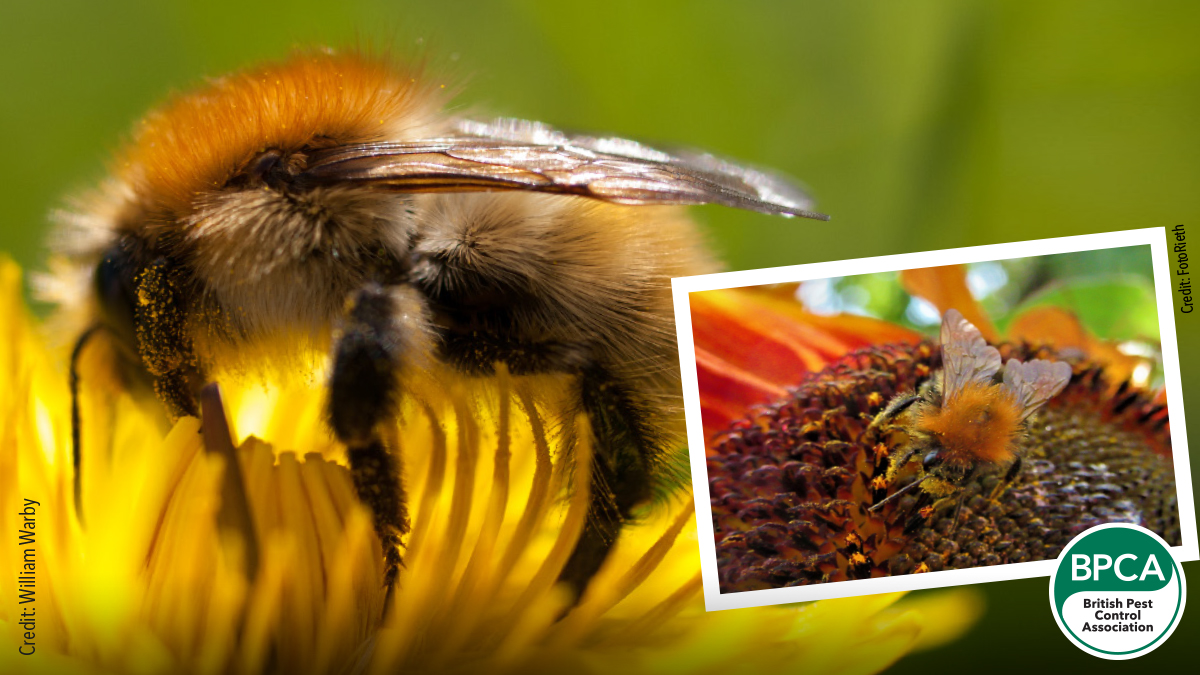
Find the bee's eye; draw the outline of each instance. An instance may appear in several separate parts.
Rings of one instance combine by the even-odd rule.
[[[270,149],[260,154],[252,160],[247,170],[255,178],[262,179],[279,165],[283,154],[277,149]]]
[[[248,168],[248,172],[253,178],[274,188],[279,188],[287,177],[286,167],[283,161],[284,157],[282,151],[275,149],[271,149],[262,153],[253,160]]]
[[[262,152],[250,160],[246,166],[226,184],[230,187],[243,188],[249,186],[257,186],[266,185],[275,189],[281,189],[292,179],[284,152],[280,149],[272,148]]]
[[[935,450],[926,454],[922,461],[924,471],[929,471],[942,463],[943,459],[939,451]]]

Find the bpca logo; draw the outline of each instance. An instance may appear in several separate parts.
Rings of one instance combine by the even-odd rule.
[[[1159,536],[1144,528],[1130,524],[1114,523],[1092,528],[1077,536],[1061,553],[1050,583],[1050,601],[1056,621],[1063,632],[1074,644],[1090,654],[1110,660],[1130,659],[1150,652],[1165,641],[1177,625],[1185,605],[1186,587],[1181,568],[1171,555],[1167,545]]]

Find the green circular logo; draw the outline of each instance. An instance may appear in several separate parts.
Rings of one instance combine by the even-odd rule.
[[[1110,523],[1090,529],[1075,537],[1060,555],[1050,583],[1050,601],[1055,619],[1063,633],[1078,647],[1094,656],[1114,660],[1130,659],[1148,653],[1163,643],[1176,627],[1185,605],[1186,587],[1182,569],[1171,555],[1167,544],[1156,534],[1140,526],[1122,523]]]

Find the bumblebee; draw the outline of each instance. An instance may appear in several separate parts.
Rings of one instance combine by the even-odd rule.
[[[806,194],[785,179],[696,152],[665,152],[624,139],[566,134],[540,123],[508,119],[477,121],[445,113],[445,88],[418,71],[363,54],[315,51],[211,81],[147,114],[111,164],[111,177],[64,213],[52,244],[56,255],[43,295],[56,303],[78,339],[70,367],[76,399],[79,356],[91,338],[110,341],[129,386],[151,386],[171,418],[199,414],[198,395],[220,370],[257,368],[259,359],[288,364],[290,356],[316,349],[329,354],[327,418],[334,435],[344,445],[357,493],[370,508],[386,555],[386,587],[394,585],[408,522],[400,479],[400,459],[387,448],[381,431],[405,397],[405,377],[434,363],[478,378],[493,376],[501,363],[512,375],[565,374],[573,381],[571,414],[583,413],[590,422],[593,485],[586,527],[560,577],[577,595],[596,572],[635,507],[647,499],[682,441],[679,374],[668,279],[712,271],[712,260],[680,205],[714,203],[771,214],[819,218]],[[73,409],[77,507],[80,502],[78,404]]]
[[[1020,472],[1022,447],[1018,441],[1030,415],[1055,396],[1069,383],[1073,370],[1066,362],[1035,359],[1025,363],[1013,358],[1004,364],[1001,378],[1001,353],[985,341],[978,329],[953,308],[944,314],[940,334],[942,365],[916,392],[904,392],[893,398],[868,426],[868,433],[891,440],[886,481],[892,485],[914,465],[919,478],[872,506],[871,511],[919,487],[930,497],[946,501],[961,493],[965,485],[983,471],[1005,471],[1002,485],[1011,483]]]

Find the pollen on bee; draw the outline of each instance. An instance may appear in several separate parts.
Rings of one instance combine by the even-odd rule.
[[[966,385],[951,399],[944,402],[940,408],[929,407],[922,412],[918,422],[919,427],[938,436],[941,443],[952,456],[980,461],[999,463],[1012,459],[1015,452],[1012,441],[1018,432],[1022,410],[1011,393],[1005,387],[974,382]]]
[[[873,408],[877,408],[882,405],[884,400],[882,395],[878,392],[871,392],[867,397],[867,404]]]

